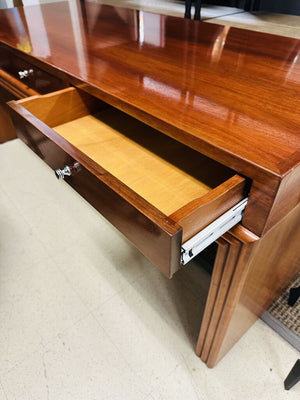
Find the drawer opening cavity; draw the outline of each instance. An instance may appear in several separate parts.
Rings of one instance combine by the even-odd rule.
[[[75,174],[64,173],[65,180],[140,249],[153,263],[157,265],[170,277],[204,247],[203,243],[208,245],[241,220],[246,201],[246,179],[240,176],[233,170],[172,138],[172,132],[161,132],[151,126],[160,126],[158,121],[150,120],[148,124],[76,88],[68,88],[50,94],[33,96],[29,98],[9,103],[13,111],[13,115],[18,134],[54,171],[64,171],[66,167],[77,163],[81,166],[79,172]],[[230,221],[224,221],[230,214]]]

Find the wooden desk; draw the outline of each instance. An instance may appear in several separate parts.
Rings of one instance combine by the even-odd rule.
[[[210,368],[217,363],[299,271],[300,205],[299,99],[300,69],[298,59],[300,44],[297,40],[250,31],[84,2],[70,3],[63,2],[10,10],[0,10],[0,46],[2,71],[14,77],[16,64],[24,62],[37,73],[24,79],[31,90],[43,93],[70,85],[74,87],[9,103],[18,134],[38,155],[61,175],[64,167],[68,163],[66,181],[122,232],[170,278],[180,266],[182,245],[248,196],[248,202],[241,222],[217,239],[211,247],[214,253],[212,279],[196,352]]]

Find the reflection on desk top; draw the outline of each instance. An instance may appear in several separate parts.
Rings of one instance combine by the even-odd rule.
[[[260,174],[279,180],[300,162],[299,150],[300,138],[300,41],[294,39],[218,25],[86,2],[74,1],[31,6],[0,11],[0,41],[59,69],[87,84],[103,99],[211,157],[250,177]]]

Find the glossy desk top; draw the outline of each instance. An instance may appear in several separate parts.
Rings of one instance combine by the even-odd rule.
[[[282,177],[300,162],[300,41],[288,38],[167,16],[85,2],[74,1],[48,4],[0,11],[0,41],[35,57],[94,87],[102,98],[208,155],[250,177],[261,175]]]

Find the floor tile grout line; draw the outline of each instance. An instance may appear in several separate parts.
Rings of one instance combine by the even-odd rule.
[[[42,339],[36,347],[25,355],[12,366],[6,372],[1,374],[0,379],[0,383],[1,385],[1,380],[9,374],[16,368],[20,366],[25,360],[31,357],[35,354],[41,354],[41,351],[39,349],[39,345],[42,345],[44,350],[47,351],[46,348],[50,347],[54,342],[60,339],[60,335],[63,335],[70,330],[74,328],[77,324],[92,315],[91,314],[90,312],[86,314],[85,314],[79,318],[67,327],[59,332],[55,333],[50,339],[45,342],[44,343]]]
[[[203,18],[200,20],[204,22],[209,20],[211,21],[212,20],[216,20],[221,19],[225,17],[234,15],[243,14],[250,14],[250,13],[243,10],[239,11],[238,11],[231,13],[227,13],[223,15],[220,15],[216,17],[211,17]]]
[[[202,400],[199,397],[197,390],[197,385],[195,380],[192,374],[191,375],[191,371],[184,355],[182,354],[181,353],[183,363],[185,367],[185,368],[189,375],[192,381],[193,388],[194,392],[196,395],[198,400]],[[202,361],[199,356],[198,358],[200,363],[202,363]],[[205,368],[207,368],[206,365]]]
[[[55,268],[59,271],[66,281],[73,292],[78,298],[88,313],[87,315],[90,314],[92,310],[90,309],[89,308],[83,300],[82,296],[78,293],[77,289],[75,288],[70,280],[64,271],[60,268],[59,263],[55,258],[56,257],[52,255],[48,256],[55,266]]]
[[[71,286],[73,290],[80,299],[80,300],[88,311],[91,312],[95,311],[108,301],[110,300],[118,294],[122,292],[124,290],[122,289],[118,290],[118,291],[110,296],[100,304],[95,309],[91,308],[88,307],[84,301],[82,296],[74,286],[66,274],[64,270],[60,268],[57,264],[59,264],[55,258],[55,256],[50,256],[51,260],[56,264],[56,268],[58,268],[61,273],[62,273],[64,277],[68,282],[70,286]],[[64,252],[64,250],[61,250],[61,252]]]
[[[26,216],[24,215],[16,204],[15,200],[13,199],[7,191],[4,191],[4,192],[6,196],[13,205],[14,209],[14,214],[18,213],[18,218],[22,219],[30,229],[33,232],[34,238],[41,246],[47,255],[50,256],[50,255],[47,250],[43,243],[39,238],[36,231],[34,230],[35,226],[30,223],[30,222]]]
[[[8,397],[3,385],[2,382],[1,377],[0,380],[0,385],[1,389],[4,394],[5,398],[5,400],[8,400]]]
[[[72,288],[75,293],[79,296],[81,300],[84,304],[87,309],[92,312],[97,310],[103,306],[105,304],[116,296],[125,291],[126,289],[125,287],[121,287],[115,291],[112,295],[107,298],[100,304],[94,308],[89,308],[84,301],[82,296],[74,286],[68,277],[65,271],[59,266],[60,262],[56,259],[56,256],[52,254],[48,257],[54,262],[56,266],[60,271],[68,282]],[[134,284],[140,279],[141,279],[144,273],[142,271],[138,273],[137,273],[134,279],[130,280],[130,286]],[[68,249],[66,248],[58,250],[60,254],[62,254]]]
[[[94,312],[91,312],[91,315],[96,323],[105,333],[107,337],[107,338],[120,355],[120,356],[124,362],[128,367],[132,373],[136,378],[141,379],[141,378],[132,368],[130,364],[120,348],[119,347],[113,340],[109,334],[106,329],[100,322],[96,316],[95,317]],[[144,400],[146,400],[149,395],[150,395],[150,390],[149,393],[145,393],[145,395]]]
[[[91,314],[95,320],[97,324],[101,327],[106,334],[110,341],[122,356],[122,358],[126,363],[132,372],[136,377],[140,378],[140,376],[134,371],[124,355],[123,355],[122,351],[117,344],[113,341],[108,332],[105,326],[103,326],[99,320],[95,315],[94,313],[102,307],[102,304],[101,306],[91,312]],[[148,396],[150,396],[159,385],[161,384],[162,380],[168,378],[181,364],[181,362],[176,362],[174,369],[173,369],[166,375],[162,378],[160,378],[156,384],[151,388],[148,394],[146,394],[145,400],[147,400]],[[182,362],[183,362],[182,355],[181,353],[180,357]],[[112,298],[113,297],[109,298],[112,299]]]
[[[91,314],[97,324],[105,333],[108,339],[112,344],[118,352],[134,376],[140,379],[141,378],[132,368],[130,364],[120,348],[119,347],[113,340],[110,336],[105,327],[106,326],[103,326],[93,312],[91,312]],[[150,389],[149,393],[145,393],[145,400],[147,399],[147,396],[149,396],[151,392],[151,390]]]

